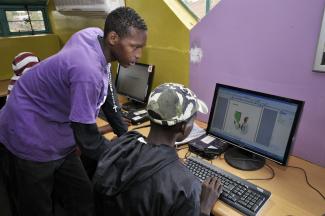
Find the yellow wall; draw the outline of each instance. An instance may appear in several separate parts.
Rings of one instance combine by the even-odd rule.
[[[41,35],[13,37],[0,37],[0,80],[10,79],[13,74],[12,65],[13,58],[19,53],[25,51],[33,52],[37,56],[42,60],[43,59],[54,54],[59,51],[60,47],[59,41],[57,36],[53,34],[48,34],[46,35]]]
[[[188,85],[189,81],[189,31],[170,9],[166,5],[163,0],[126,0],[126,5],[135,9],[145,20],[149,28],[148,35],[147,47],[144,49],[143,56],[140,62],[154,64],[156,67],[156,71],[153,85],[156,86],[161,83],[166,82],[176,82]],[[64,15],[56,11],[53,0],[49,0],[49,15],[53,32],[60,37],[61,45],[65,43],[73,33],[81,29],[94,26],[103,28],[105,20],[105,17],[78,16]]]
[[[186,27],[169,8],[164,2],[163,0],[126,0],[126,5],[135,9],[145,20],[148,26],[148,41],[141,60],[142,62],[154,64],[156,67],[156,71],[153,85],[155,86],[164,82],[176,82],[188,85],[189,81],[189,31]]]

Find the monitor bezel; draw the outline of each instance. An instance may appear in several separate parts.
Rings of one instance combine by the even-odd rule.
[[[155,66],[151,64],[139,63],[135,63],[135,65],[145,66],[148,70],[149,67],[152,67],[150,73],[147,69],[147,71],[149,74],[149,76],[147,82],[147,87],[148,87],[146,92],[146,96],[145,96],[144,100],[142,100],[138,98],[136,98],[128,94],[123,92],[124,93],[119,92],[117,83],[119,78],[120,70],[121,65],[119,63],[118,65],[116,77],[115,82],[115,88],[117,93],[126,97],[131,100],[144,104],[147,103],[151,91],[153,80],[153,79],[155,71]]]
[[[289,98],[276,95],[266,94],[268,93],[259,92],[251,90],[227,85],[218,83],[216,83],[215,88],[213,99],[210,111],[209,119],[208,121],[207,132],[211,135],[215,136],[219,139],[223,140],[235,147],[237,147],[265,158],[269,159],[282,165],[286,165],[288,160],[289,154],[292,146],[295,139],[294,138],[297,131],[298,125],[302,112],[302,110],[304,105],[304,101]],[[258,96],[266,97],[272,99],[281,100],[288,103],[293,103],[297,105],[297,110],[294,119],[293,123],[288,140],[283,158],[280,160],[277,158],[273,158],[256,151],[246,146],[242,146],[237,144],[230,140],[224,137],[220,137],[220,136],[212,132],[211,129],[212,121],[218,94],[220,88],[224,88],[232,90],[242,91],[243,93],[247,93],[254,94]]]

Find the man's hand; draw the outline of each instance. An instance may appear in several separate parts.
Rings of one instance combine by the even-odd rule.
[[[129,126],[131,125],[131,121],[128,119],[123,117],[123,122]]]
[[[219,197],[222,192],[222,188],[221,181],[215,177],[211,178],[212,177],[208,177],[203,183],[202,185],[202,189],[200,198],[201,210],[201,215],[210,215],[210,213],[215,203]]]
[[[101,135],[102,135],[106,133],[112,132],[113,130],[111,126],[109,125],[103,125],[105,126],[98,127],[98,130]]]

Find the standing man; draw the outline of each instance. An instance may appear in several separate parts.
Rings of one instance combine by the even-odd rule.
[[[111,12],[106,19],[104,32],[98,28],[88,28],[75,33],[65,45],[60,52],[44,60],[34,67],[17,82],[5,106],[0,112],[0,142],[11,159],[13,165],[9,173],[13,173],[9,177],[17,191],[17,203],[20,214],[30,216],[44,216],[53,215],[52,202],[52,191],[56,191],[62,199],[69,216],[93,215],[93,200],[91,184],[79,158],[75,153],[76,144],[92,158],[97,158],[97,152],[92,150],[103,148],[108,142],[99,133],[96,124],[96,118],[101,106],[116,135],[121,135],[128,129],[122,124],[121,116],[111,80],[110,62],[117,61],[123,66],[127,67],[135,63],[140,58],[147,39],[147,28],[145,22],[132,8],[122,7]]]

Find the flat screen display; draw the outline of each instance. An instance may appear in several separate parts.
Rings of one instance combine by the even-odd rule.
[[[153,78],[154,70],[154,66],[140,63],[136,63],[135,65],[130,66],[126,68],[120,65],[119,65],[117,74],[116,83],[115,81],[117,93],[126,96],[130,99],[139,102],[146,103],[150,92]]]
[[[215,92],[210,116],[208,126],[209,133],[226,141],[235,146],[273,160],[281,164],[285,164],[287,160],[291,144],[292,144],[297,126],[298,120],[302,110],[303,102],[296,100],[277,96],[239,88],[224,85],[220,84],[216,84]]]

